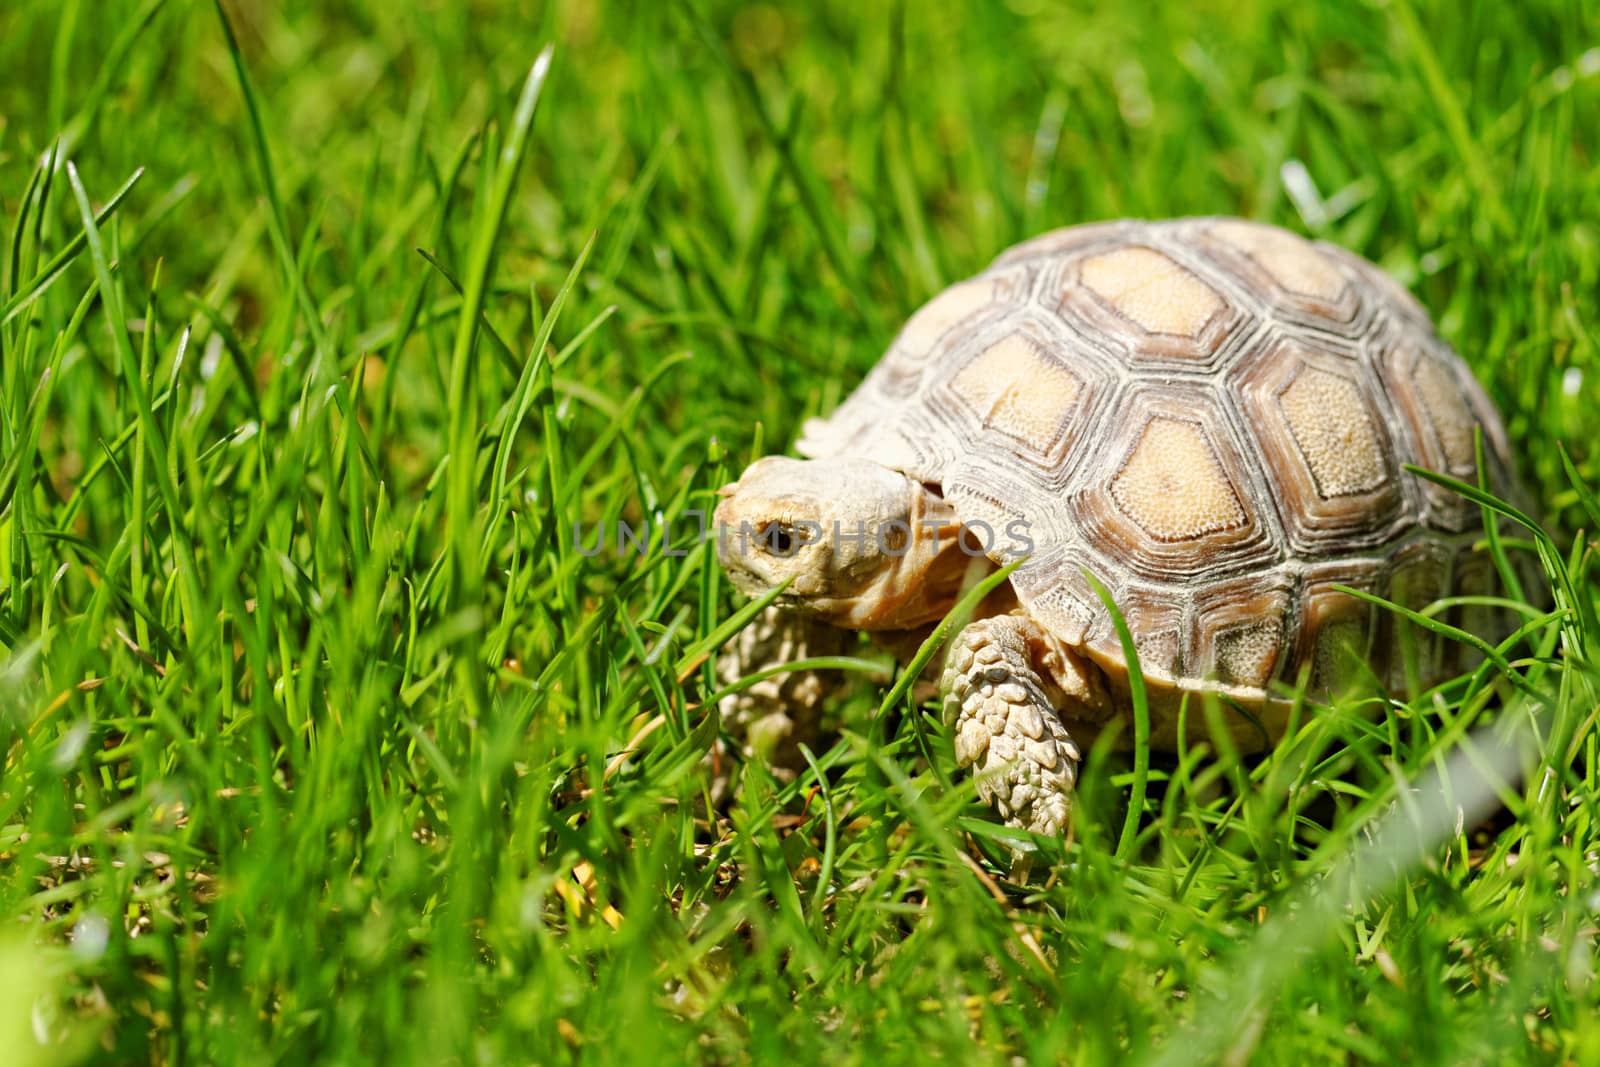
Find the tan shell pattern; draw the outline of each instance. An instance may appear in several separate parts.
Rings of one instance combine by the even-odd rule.
[[[1407,463],[1476,481],[1474,429],[1483,430],[1492,489],[1512,490],[1505,432],[1489,401],[1415,301],[1377,267],[1349,252],[1269,226],[1233,218],[1098,223],[1055,231],[1008,250],[985,272],[938,295],[911,318],[878,366],[830,418],[810,421],[798,449],[805,455],[861,454],[941,488],[963,519],[995,530],[993,558],[1006,563],[1017,547],[1003,531],[1023,520],[1034,549],[1012,578],[1023,605],[1039,621],[1113,672],[1126,666],[1111,619],[1082,572],[1093,572],[1123,610],[1150,680],[1249,697],[1308,668],[1313,689],[1331,686],[1351,651],[1401,683],[1395,618],[1333,588],[1349,585],[1419,608],[1452,591],[1483,591],[1494,572],[1470,546],[1481,527],[1480,511],[1462,498],[1402,469]],[[1423,667],[1444,668],[1438,641],[1415,632]]]

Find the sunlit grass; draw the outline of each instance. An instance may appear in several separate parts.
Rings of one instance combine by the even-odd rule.
[[[606,1059],[1241,1061],[1593,1062],[1600,1058],[1596,964],[1597,583],[1600,471],[1600,29],[1582,6],[1238,3],[1194,6],[589,4],[277,4],[208,0],[23,0],[0,16],[0,900],[0,1045],[18,1062],[537,1062]],[[1371,692],[1302,711],[1284,745],[1254,760],[1200,746],[1143,762],[1101,746],[1087,760],[1071,843],[1046,845],[1026,889],[1006,882],[1011,843],[957,774],[937,714],[867,646],[845,659],[827,743],[795,783],[704,759],[717,737],[715,652],[756,610],[730,593],[703,544],[585,555],[570,532],[623,518],[689,528],[718,485],[848,393],[913,308],[1021,238],[1073,221],[1204,212],[1246,214],[1339,242],[1381,263],[1417,294],[1505,412],[1531,501],[1501,551],[1531,565],[1519,630],[1471,673],[1404,702]],[[741,780],[740,798],[707,819],[713,773]]]

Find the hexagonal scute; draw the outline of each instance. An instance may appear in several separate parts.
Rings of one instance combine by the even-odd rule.
[[[1079,546],[1041,545],[1039,551],[1013,573],[1012,583],[1029,614],[1056,638],[1071,646],[1083,646],[1092,631],[1109,627],[1098,627],[1097,622],[1104,613],[1100,601],[1083,576],[1081,569],[1083,565]]]
[[[1203,227],[1203,243],[1219,266],[1240,278],[1294,320],[1319,329],[1331,329],[1345,333],[1360,332],[1363,304],[1336,260],[1326,255],[1316,244],[1279,228],[1238,219],[1221,219]]]
[[[1108,424],[1116,433],[1084,469],[1097,472],[1074,494],[1073,512],[1086,538],[1123,562],[1133,572],[1154,581],[1172,582],[1250,562],[1268,564],[1280,557],[1273,517],[1256,507],[1252,467],[1245,461],[1221,411],[1222,402],[1216,393],[1198,382],[1183,388],[1166,387],[1126,393]]]
[[[1380,487],[1390,476],[1383,443],[1379,439],[1361,392],[1352,380],[1335,372],[1304,366],[1278,397],[1279,407],[1290,432],[1315,481],[1318,492],[1324,498],[1365,495]]]
[[[1432,332],[1432,321],[1427,312],[1412,294],[1385,270],[1361,256],[1332,244],[1318,246],[1319,253],[1341,265],[1350,273],[1361,279],[1383,295],[1383,311],[1393,317],[1404,319],[1428,331]]]
[[[960,476],[969,465],[1010,472],[1029,485],[1023,500],[1051,501],[1064,512],[1063,491],[1076,472],[1091,459],[1093,449],[1084,445],[1101,432],[1121,383],[1121,370],[1108,355],[1086,344],[1055,316],[1039,309],[1020,308],[965,333],[944,358],[944,373],[931,375],[920,405],[938,425],[938,433],[957,444],[951,459],[951,476]],[[981,469],[974,477],[987,481],[991,476]]]
[[[1326,303],[1335,303],[1347,285],[1340,271],[1309,242],[1281,229],[1237,219],[1231,219],[1212,224],[1209,232],[1248,256],[1283,289]]]
[[[1269,570],[1259,574],[1206,586],[1196,596],[1191,663],[1195,676],[1233,686],[1264,690],[1283,671],[1289,639],[1293,636],[1290,617],[1294,580],[1280,570]]]
[[[1361,559],[1333,562],[1308,569],[1302,579],[1300,629],[1296,639],[1294,662],[1310,668],[1309,691],[1319,697],[1336,695],[1366,676],[1370,669],[1383,670],[1383,662],[1374,662],[1375,606],[1332,587],[1338,585],[1381,594],[1382,561]]]
[[[989,343],[952,376],[950,385],[955,396],[983,428],[993,430],[1045,457],[1053,454],[1063,440],[1083,397],[1087,383],[1047,353],[1042,344],[1021,330],[1014,330]]]
[[[1223,307],[1223,300],[1214,290],[1162,253],[1146,247],[1133,245],[1085,258],[1080,265],[1080,278],[1083,284],[1112,310],[1150,333],[1162,333],[1194,338]]]
[[[1455,358],[1409,330],[1395,337],[1378,359],[1387,385],[1417,453],[1418,465],[1470,483],[1476,483],[1475,428],[1485,422],[1469,405],[1471,394],[1461,378],[1467,372],[1457,366]],[[1430,481],[1419,479],[1428,508],[1428,520],[1440,529],[1462,531],[1477,519],[1477,508],[1462,496]]]
[[[1060,296],[1057,309],[1067,322],[1112,350],[1124,353],[1128,361],[1163,360],[1193,369],[1215,365],[1227,354],[1229,342],[1246,323],[1246,317],[1214,287],[1164,253],[1146,245],[1132,244],[1089,254],[1064,265],[1059,276]]]
[[[1471,474],[1476,467],[1474,432],[1477,423],[1458,385],[1443,361],[1422,356],[1413,364],[1411,376],[1414,393],[1440,447],[1449,471],[1463,476]]]
[[[1146,422],[1132,451],[1111,484],[1111,494],[1120,508],[1152,537],[1163,542],[1187,541],[1240,528],[1247,519],[1240,497],[1200,424],[1183,419],[1157,416]]]
[[[1379,387],[1362,365],[1290,341],[1253,351],[1229,376],[1238,391],[1245,424],[1261,449],[1290,543],[1299,552],[1314,557],[1326,552],[1382,543],[1396,532],[1404,500],[1390,437],[1376,414]]]
[[[1187,676],[1184,598],[1175,596],[1168,589],[1133,585],[1124,590],[1115,600],[1132,635],[1142,670],[1153,679],[1177,679]],[[1120,659],[1120,638],[1117,638],[1118,654]]]
[[[1244,621],[1215,635],[1211,667],[1217,680],[1226,684],[1265,689],[1273,677],[1279,662],[1283,638],[1282,620],[1269,618]]]
[[[1056,498],[1039,490],[1039,485],[1006,454],[979,451],[952,460],[943,477],[943,494],[968,529],[967,543],[974,549],[1003,564],[1060,544],[1045,531],[1060,526],[1049,512],[1060,509]]]

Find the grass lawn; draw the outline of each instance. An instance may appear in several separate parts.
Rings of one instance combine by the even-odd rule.
[[[454,0],[291,2],[212,0],[4,0],[0,15],[0,1019],[6,1064],[672,1061],[1104,1063],[1600,1062],[1600,756],[1596,743],[1600,437],[1600,8],[1593,3],[1251,0],[1137,4]],[[1540,564],[1520,630],[1478,671],[1403,703],[1370,692],[1304,711],[1298,730],[1266,759],[1198,748],[1139,773],[1130,756],[1090,753],[1070,843],[1047,846],[1032,885],[1008,883],[1006,845],[954,762],[935,708],[891,691],[883,657],[862,646],[810,775],[781,786],[759,766],[712,766],[716,650],[748,616],[707,551],[580,554],[572,523],[678,523],[755,454],[785,449],[801,421],[845,397],[917,305],[1024,237],[1075,221],[1198,213],[1244,214],[1338,242],[1382,264],[1419,297],[1504,411],[1538,524],[1502,547]],[[706,816],[713,770],[743,779],[739,800]]]

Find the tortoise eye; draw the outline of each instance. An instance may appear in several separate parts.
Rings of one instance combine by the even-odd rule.
[[[761,539],[772,554],[782,557],[791,556],[798,546],[798,540],[793,529],[788,523],[773,522],[765,525],[761,531]]]

